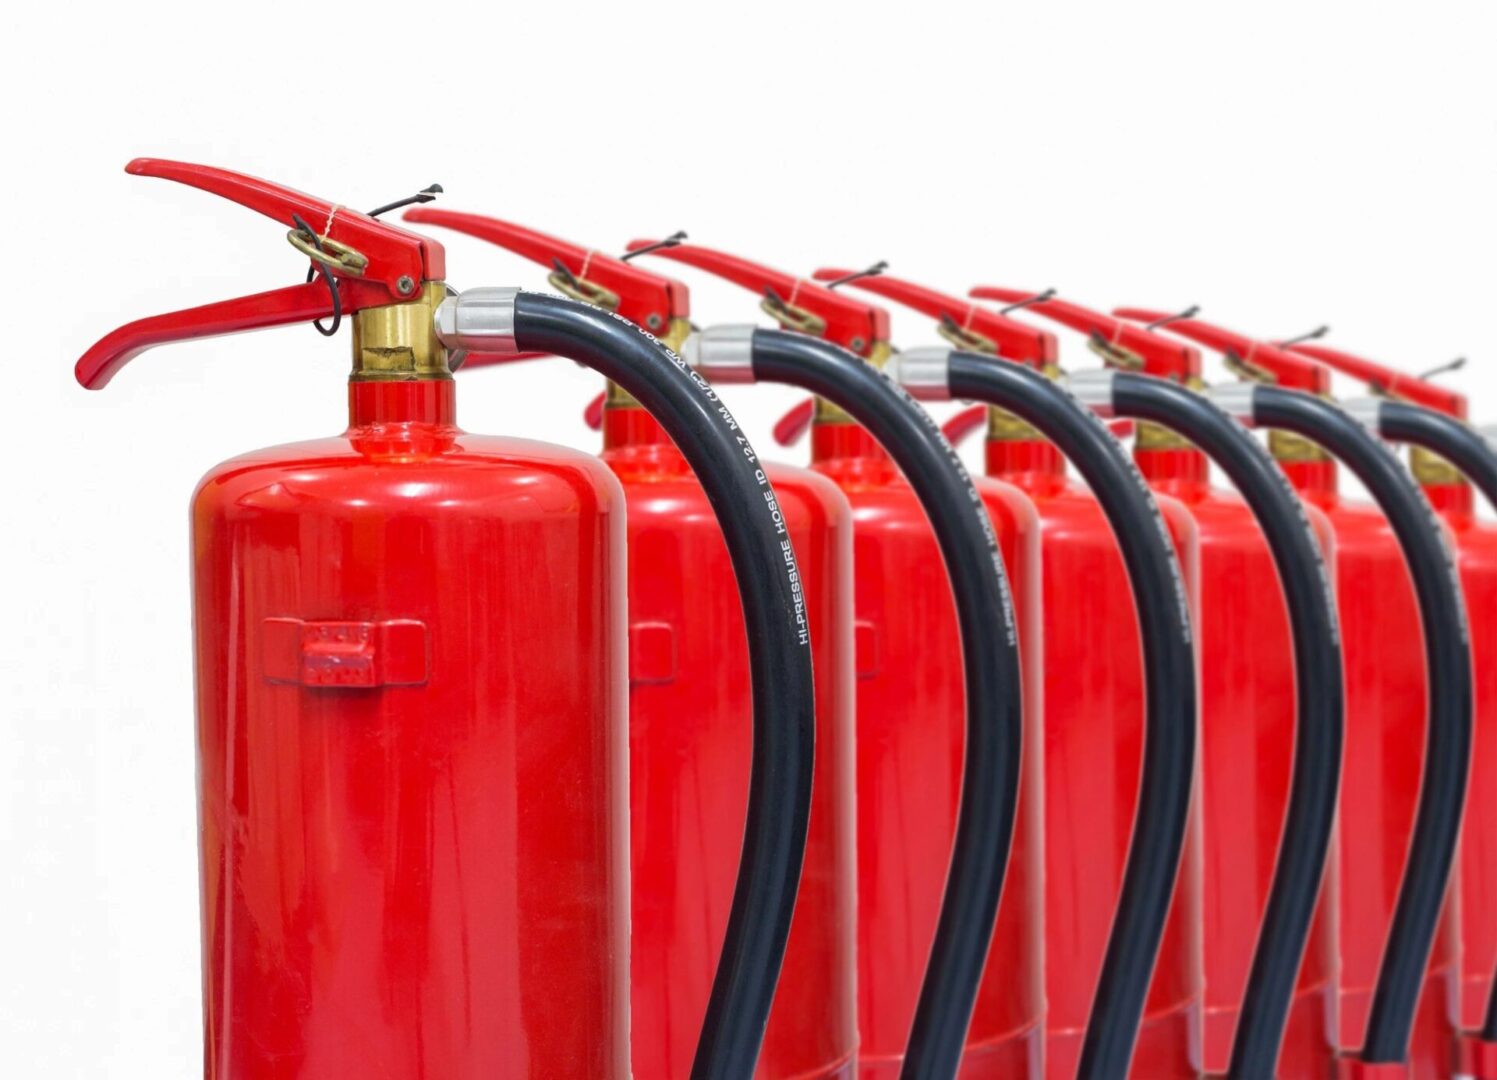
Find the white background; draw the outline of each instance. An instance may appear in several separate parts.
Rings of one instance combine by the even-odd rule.
[[[187,1077],[198,1067],[198,939],[185,502],[197,477],[226,455],[339,429],[349,345],[298,327],[150,352],[98,395],[72,383],[74,359],[105,330],[137,317],[299,281],[304,265],[270,221],[194,190],[121,172],[133,155],[172,157],[242,169],[352,206],[371,207],[440,180],[446,206],[502,215],[605,250],[684,227],[697,240],[802,273],[826,262],[892,261],[894,272],[957,292],[980,281],[1060,291],[1094,305],[1204,306],[1207,317],[1270,337],[1332,323],[1335,342],[1416,370],[1465,353],[1472,364],[1448,381],[1473,395],[1475,418],[1497,421],[1492,255],[1497,246],[1497,19],[1485,3],[1193,3],[809,5],[756,4],[472,5],[7,5],[0,21],[4,170],[6,496],[0,559],[0,1071],[11,1077]],[[596,446],[577,417],[599,380],[567,364],[491,371],[462,382],[464,426]],[[540,269],[475,241],[444,234],[452,283],[544,285]],[[698,321],[749,321],[757,315],[750,295],[688,271]],[[758,440],[793,393],[732,389],[730,401]],[[897,312],[896,342],[930,343],[926,320]],[[1067,363],[1090,366],[1079,337],[1062,333]]]

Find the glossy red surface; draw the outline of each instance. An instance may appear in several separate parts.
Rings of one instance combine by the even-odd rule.
[[[856,567],[858,864],[858,1017],[861,1035],[858,1076],[870,1080],[897,1076],[936,924],[950,853],[960,789],[965,723],[961,653],[954,604],[934,536],[913,492],[869,435],[853,424],[823,423],[813,427],[813,467],[836,482],[852,503]],[[1028,500],[1008,485],[978,480],[1014,589],[1025,675],[1025,765],[1012,853],[985,973],[971,1022],[962,1078],[1040,1078],[1044,997],[1041,950],[1043,917],[1040,612],[1037,523]]]
[[[1373,991],[1401,879],[1422,774],[1427,715],[1426,680],[1417,605],[1401,550],[1384,516],[1373,506],[1341,498],[1336,490],[1337,466],[1333,461],[1283,462],[1286,474],[1308,503],[1324,512],[1334,529],[1337,559],[1336,580],[1342,626],[1347,706],[1340,821],[1341,862],[1339,1027],[1341,1049],[1352,1052],[1362,1045]],[[1460,928],[1456,904],[1448,903],[1436,937],[1413,1031],[1410,1076],[1422,1079],[1451,1076],[1460,962]]]
[[[1430,485],[1423,488],[1451,533],[1469,615],[1476,695],[1473,758],[1460,850],[1461,914],[1461,1022],[1467,1030],[1480,1028],[1491,992],[1493,972],[1497,967],[1497,626],[1492,615],[1497,612],[1497,528],[1475,517],[1472,487],[1462,484]]]
[[[1042,528],[1045,664],[1045,762],[1047,1078],[1069,1080],[1076,1075],[1084,1033],[1110,929],[1130,840],[1142,754],[1144,695],[1138,627],[1123,561],[1099,504],[1084,487],[1067,479],[1059,452],[1044,440],[989,440],[986,447],[987,473],[1016,486],[1032,498]],[[1203,988],[1201,802],[1197,799],[1176,892],[1134,1053],[1131,1075],[1140,1078],[1194,1078],[1200,1073]],[[1191,595],[1197,597],[1197,528],[1185,507],[1167,497],[1158,500],[1173,537]]]
[[[633,1075],[667,1080],[688,1077],[730,909],[744,824],[750,761],[751,687],[742,610],[728,554],[715,515],[685,460],[653,418],[636,406],[605,409],[603,458],[623,485],[628,511],[629,619],[632,639],[630,713],[633,962],[631,982]],[[768,469],[805,583],[813,641],[817,703],[816,753],[810,833],[789,944],[756,1075],[775,1080],[852,1076],[857,1047],[852,568],[852,515],[836,485],[807,470],[775,466]]]
[[[1178,500],[1193,516],[1199,535],[1199,620],[1202,785],[1204,830],[1205,1067],[1210,1074],[1225,1074],[1281,840],[1296,736],[1295,674],[1290,629],[1271,553],[1251,511],[1237,494],[1210,487],[1207,459],[1194,448],[1137,449],[1135,459],[1154,491]],[[1325,1076],[1335,1053],[1336,926],[1339,868],[1333,847],[1324,888],[1306,948],[1279,1058],[1280,1076],[1293,1077]],[[1312,507],[1309,517],[1330,563],[1334,545],[1330,522]]]
[[[218,466],[203,479],[192,503],[206,1020],[205,1075],[219,1080],[345,1077],[626,1077],[628,1073],[628,869],[623,500],[616,480],[596,458],[536,443],[470,435],[455,427],[451,382],[353,384],[349,430],[337,437],[250,453]],[[302,640],[302,676],[277,653],[266,620],[312,623]],[[400,623],[404,630],[385,642],[336,623]]]

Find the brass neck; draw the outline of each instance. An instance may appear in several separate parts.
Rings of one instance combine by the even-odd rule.
[[[452,379],[447,350],[436,336],[434,318],[436,307],[448,296],[444,282],[424,282],[421,294],[413,301],[360,310],[353,314],[353,364],[351,382],[442,380]]]
[[[1139,421],[1136,428],[1135,449],[1141,451],[1197,449],[1192,443],[1168,427],[1149,421]],[[1205,381],[1198,375],[1191,375],[1179,384],[1194,392],[1200,393],[1205,391]]]
[[[1005,442],[1019,442],[1044,441],[1044,435],[1029,423],[1011,412],[998,406],[989,406],[987,436],[988,441]],[[1062,373],[1059,366],[1053,363],[1047,363],[1037,370],[1046,377],[1053,380],[1058,379]]]
[[[1295,463],[1322,462],[1331,460],[1331,456],[1319,445],[1296,433],[1276,429],[1269,431],[1269,448],[1272,455],[1278,462]]]
[[[1417,482],[1422,486],[1439,486],[1462,485],[1469,483],[1464,474],[1448,461],[1424,447],[1414,446],[1410,448],[1410,468]]]

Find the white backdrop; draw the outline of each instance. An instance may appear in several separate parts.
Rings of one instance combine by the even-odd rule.
[[[761,1],[751,4],[443,4],[403,6],[9,5],[0,19],[9,296],[6,512],[0,545],[0,1074],[17,1077],[185,1077],[197,1068],[199,985],[186,504],[195,479],[220,458],[251,448],[339,429],[349,348],[302,326],[149,353],[99,395],[72,383],[72,362],[99,335],[130,318],[290,284],[305,267],[270,221],[197,191],[121,172],[133,155],[174,157],[237,168],[357,207],[373,206],[440,180],[446,206],[502,215],[604,250],[670,230],[804,274],[819,263],[891,260],[895,272],[958,292],[979,281],[1060,291],[1089,304],[1205,305],[1206,316],[1267,337],[1332,323],[1335,343],[1417,369],[1466,353],[1472,364],[1447,380],[1474,396],[1476,418],[1497,421],[1492,254],[1497,247],[1497,68],[1489,58],[1497,17],[1484,3],[1189,3],[812,5]],[[595,446],[578,415],[598,379],[560,364],[493,371],[462,381],[465,427]],[[544,284],[539,268],[473,240],[444,234],[453,284]],[[700,322],[754,319],[750,295],[685,271]],[[792,392],[746,387],[729,399],[759,441]],[[929,343],[927,320],[897,312],[896,342]],[[1078,368],[1092,362],[1077,336],[1062,332],[1066,360]]]

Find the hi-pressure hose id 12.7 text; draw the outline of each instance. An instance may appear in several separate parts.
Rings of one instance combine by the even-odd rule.
[[[538,351],[566,357],[591,367],[626,390],[661,423],[694,470],[723,530],[743,605],[749,653],[753,707],[752,764],[742,855],[725,937],[692,1070],[693,1080],[746,1080],[753,1075],[783,959],[798,887],[810,811],[814,734],[814,703],[807,613],[793,551],[777,525],[772,490],[752,446],[711,387],[670,350],[635,325],[585,303],[511,289],[477,289],[449,299],[437,313],[437,333],[449,347],[488,353]]]
[[[1457,846],[1465,798],[1472,737],[1473,683],[1467,626],[1459,580],[1436,517],[1415,482],[1388,447],[1372,436],[1352,414],[1311,394],[1269,386],[1246,384],[1214,390],[1211,396],[1231,412],[1258,425],[1294,432],[1316,443],[1350,467],[1384,513],[1401,546],[1415,589],[1422,628],[1428,680],[1428,729],[1423,777],[1407,860],[1373,997],[1361,1060],[1371,1065],[1406,1062],[1413,1021]]]
[[[1196,743],[1196,688],[1190,607],[1169,535],[1150,490],[1121,445],[1109,435],[1105,424],[1062,387],[1034,370],[980,355],[929,347],[907,352],[894,359],[900,381],[919,397],[971,399],[1005,408],[1037,428],[1076,466],[1095,494],[1117,538],[1132,590],[1141,634],[1146,696],[1143,762],[1136,815],[1119,898],[1084,1040],[1078,1076],[1086,1080],[1121,1080],[1126,1077],[1179,871],[1191,805]]]
[[[906,1049],[901,1076],[928,1080],[956,1076],[991,937],[1011,846],[1018,801],[1022,755],[1022,690],[1017,630],[1000,551],[987,512],[968,475],[932,418],[879,370],[834,344],[803,334],[741,326],[712,328],[689,339],[686,351],[714,381],[780,382],[815,392],[845,410],[879,442],[904,473],[931,523],[953,589],[962,644],[967,714],[965,756],[961,798],[943,902]]]
[[[1267,449],[1244,427],[1203,395],[1164,379],[1106,370],[1072,376],[1068,385],[1085,403],[1121,416],[1158,423],[1184,437],[1221,467],[1253,512],[1271,552],[1285,600],[1292,636],[1297,706],[1293,770],[1278,857],[1243,998],[1227,1075],[1234,1080],[1271,1080],[1275,1075],[1283,1034],[1322,884],[1335,827],[1344,734],[1344,694],[1341,650],[1333,585],[1302,503]]]
[[[1390,440],[1416,445],[1435,453],[1453,465],[1479,490],[1490,505],[1497,508],[1497,449],[1481,434],[1455,418],[1430,409],[1402,402],[1376,398],[1347,404],[1348,411],[1360,418],[1366,414],[1368,425],[1379,435]],[[1484,1041],[1497,1043],[1497,980],[1489,996],[1483,1024],[1477,1035]]]

